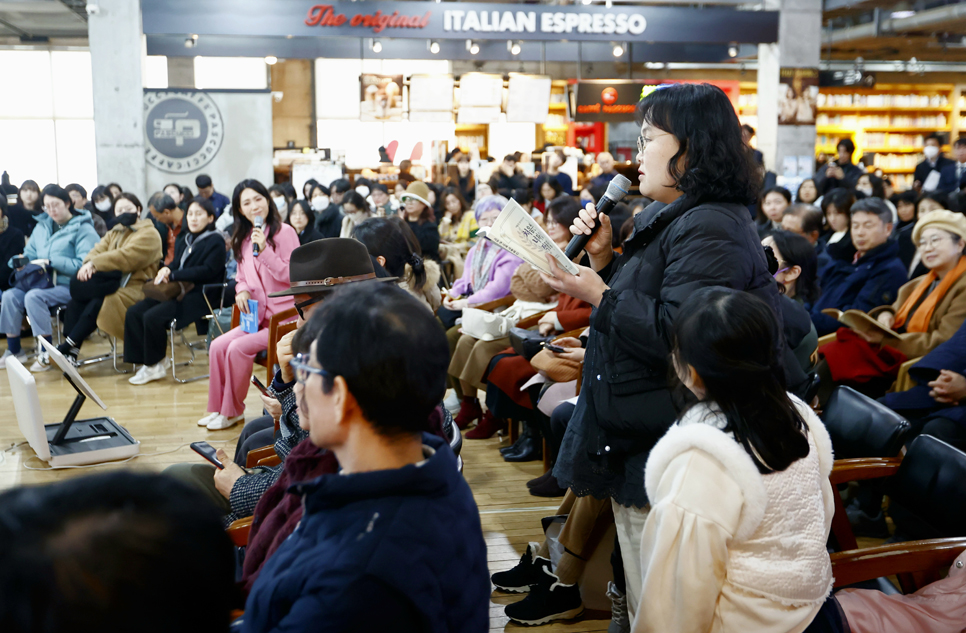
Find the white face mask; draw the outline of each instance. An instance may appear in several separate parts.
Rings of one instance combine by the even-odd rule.
[[[109,211],[113,205],[109,199],[103,199],[95,203],[95,207],[98,211],[105,212]]]
[[[873,194],[873,188],[870,186],[858,186],[857,185],[856,190],[863,193],[867,196],[872,196]]]
[[[324,196],[319,196],[321,197],[316,197],[311,200],[311,206],[314,211],[322,211],[326,209],[329,205],[329,201],[328,197]]]
[[[923,152],[926,158],[931,161],[935,159],[939,154],[939,148],[931,145],[924,147]]]
[[[283,212],[287,207],[287,203],[285,197],[274,197],[273,195],[272,199],[275,205],[279,212]]]

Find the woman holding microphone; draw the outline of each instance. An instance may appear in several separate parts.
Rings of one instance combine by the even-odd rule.
[[[583,386],[553,472],[561,487],[570,487],[577,495],[611,499],[625,568],[628,608],[633,622],[641,591],[641,537],[650,504],[644,486],[644,467],[651,449],[675,420],[681,395],[668,384],[671,337],[679,306],[700,287],[719,286],[748,291],[765,300],[772,308],[780,325],[779,295],[747,206],[756,199],[761,178],[749,147],[742,142],[740,125],[731,102],[719,88],[704,84],[678,84],[652,92],[637,105],[642,134],[638,141],[640,193],[657,201],[634,218],[634,229],[620,256],[612,250],[612,229],[608,216],[600,215],[600,228],[592,232],[598,213],[588,204],[570,229],[574,235],[592,235],[585,247],[591,267],[580,267],[578,276],[568,274],[551,261],[552,275],[544,278],[557,291],[588,302],[593,306],[583,373]],[[805,375],[785,362],[788,385],[805,385]]]
[[[245,331],[241,325],[218,337],[212,343],[209,352],[210,377],[208,405],[209,414],[198,421],[199,426],[205,426],[210,430],[228,429],[244,419],[244,403],[256,355],[268,346],[268,326],[271,316],[294,306],[292,297],[268,297],[273,293],[290,288],[289,265],[292,251],[299,246],[298,236],[291,225],[283,223],[267,189],[258,180],[248,179],[236,185],[232,198],[233,230],[231,247],[238,266],[236,281],[236,304],[243,317],[251,313],[250,299],[257,302],[256,332]]]

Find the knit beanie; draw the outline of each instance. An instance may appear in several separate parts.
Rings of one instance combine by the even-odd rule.
[[[935,210],[922,215],[917,222],[913,230],[912,240],[914,244],[918,244],[922,233],[927,228],[938,228],[958,236],[962,239],[966,239],[966,216],[960,213],[953,212],[946,210]]]

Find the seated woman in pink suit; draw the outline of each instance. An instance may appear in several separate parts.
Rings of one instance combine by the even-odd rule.
[[[289,288],[289,264],[292,251],[299,246],[298,234],[290,225],[283,223],[269,192],[258,180],[248,179],[236,185],[232,198],[233,232],[231,242],[238,269],[236,280],[236,303],[243,316],[249,314],[249,298],[258,302],[258,331],[247,334],[240,325],[212,341],[209,353],[210,375],[208,407],[209,414],[198,421],[199,426],[205,426],[210,430],[228,429],[244,419],[244,399],[247,393],[256,355],[268,347],[269,321],[273,315],[293,307],[293,297],[269,298],[272,293]],[[262,219],[263,228],[254,227],[256,216]],[[256,244],[259,250],[257,257],[252,250]]]

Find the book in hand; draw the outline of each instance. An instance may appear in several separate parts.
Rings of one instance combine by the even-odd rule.
[[[259,320],[258,317],[258,300],[248,299],[248,308],[249,310],[247,314],[244,313],[240,314],[240,325],[243,332],[250,333],[257,333]]]
[[[844,312],[837,309],[823,309],[822,313],[835,319],[852,329],[858,331],[865,333],[878,332],[895,339],[903,339],[908,336],[905,334],[901,334],[885,326],[877,320],[864,312],[857,310],[848,310]]]
[[[577,275],[579,270],[528,213],[515,201],[510,199],[492,226],[479,230],[479,235],[530,264],[533,268],[549,275],[551,271],[546,258],[547,253],[553,256],[560,268],[573,275]]]

